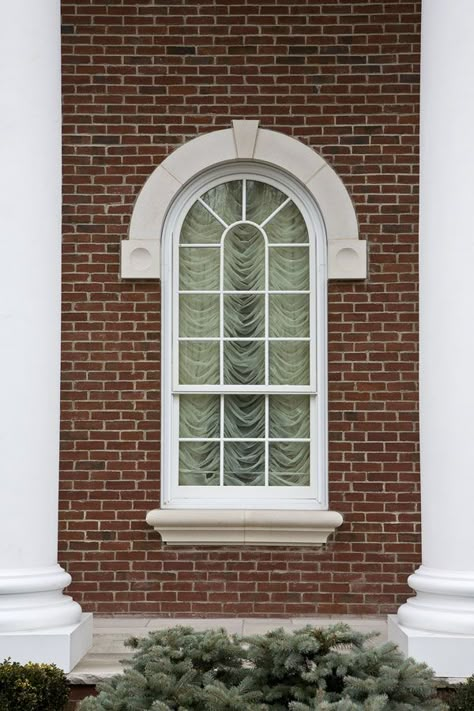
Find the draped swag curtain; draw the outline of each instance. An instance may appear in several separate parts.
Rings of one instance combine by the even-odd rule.
[[[179,484],[183,486],[223,487],[228,486],[310,486],[310,400],[316,395],[291,393],[291,386],[310,386],[310,298],[311,282],[308,233],[305,221],[295,203],[278,189],[261,181],[244,179],[224,182],[201,195],[190,208],[184,220],[179,237],[178,313],[178,333],[179,429]],[[285,394],[275,393],[271,386],[284,386]],[[232,386],[221,393],[221,386]]]

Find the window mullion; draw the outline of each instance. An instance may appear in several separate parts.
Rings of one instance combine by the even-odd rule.
[[[265,247],[265,289],[264,304],[265,312],[264,316],[265,320],[265,384],[267,387],[269,383],[269,296],[268,292],[269,288],[269,252],[267,236],[264,231]],[[265,486],[268,487],[269,481],[269,396],[265,394],[265,452],[264,456],[265,466]]]
[[[269,396],[265,394],[265,486],[268,487],[269,483]]]
[[[219,277],[220,281],[220,292],[219,297],[220,307],[219,319],[220,317],[220,329],[219,333],[220,339],[220,346],[219,350],[220,364],[219,368],[220,372],[219,377],[221,388],[224,383],[224,334],[225,330],[224,325],[224,240],[221,238],[220,249],[220,273]],[[221,393],[220,398],[220,479],[220,487],[224,487],[224,407],[225,405],[224,394]]]
[[[220,487],[224,487],[224,409],[225,403],[223,393],[220,396],[220,483]]]
[[[213,217],[219,221],[223,227],[227,229],[228,228],[228,224],[208,205],[202,198],[198,198],[199,203],[201,203]]]
[[[268,292],[269,288],[269,257],[268,240],[264,231],[265,247],[265,261],[264,265],[265,273],[265,285],[264,300],[264,316],[265,322],[264,326],[265,346],[265,385],[269,385],[269,344],[268,340],[269,336],[269,296]]]

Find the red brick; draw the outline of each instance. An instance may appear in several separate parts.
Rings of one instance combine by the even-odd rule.
[[[394,611],[407,595],[406,578],[418,564],[420,552],[417,423],[417,241],[419,0],[378,4],[327,0],[277,0],[258,6],[246,0],[141,4],[131,0],[105,4],[97,0],[63,0],[63,84],[64,96],[63,369],[60,560],[74,574],[70,592],[86,609],[106,614],[139,614],[168,616],[378,614]],[[329,486],[331,507],[344,513],[346,521],[325,549],[165,548],[145,522],[146,512],[159,502],[160,400],[160,283],[119,280],[119,242],[127,236],[133,203],[151,170],[184,141],[214,129],[228,128],[232,118],[260,119],[261,125],[293,136],[320,153],[341,176],[355,204],[361,237],[369,240],[370,278],[363,282],[329,282]]]

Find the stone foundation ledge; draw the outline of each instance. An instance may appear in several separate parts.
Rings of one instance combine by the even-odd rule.
[[[358,631],[379,633],[375,643],[384,643],[387,639],[387,622],[385,616],[328,616],[277,618],[156,618],[134,617],[94,617],[94,628],[93,645],[90,651],[72,670],[67,676],[72,685],[92,685],[109,678],[123,669],[120,660],[132,656],[133,651],[125,646],[125,641],[132,636],[142,637],[153,631],[165,629],[178,625],[191,626],[197,630],[224,628],[231,634],[249,635],[256,634],[263,634],[274,629],[281,627],[289,631],[298,629],[309,624],[319,627],[329,626],[338,623],[346,623]]]

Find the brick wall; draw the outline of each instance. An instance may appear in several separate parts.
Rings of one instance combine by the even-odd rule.
[[[361,614],[393,612],[407,595],[406,578],[419,561],[416,358],[417,338],[417,153],[419,26],[420,2],[238,0],[114,0],[63,0],[64,146],[64,214],[63,369],[60,558],[73,577],[72,593],[87,611],[174,616]],[[160,283],[119,281],[119,244],[126,236],[133,203],[148,174],[177,146],[201,133],[229,126],[232,118],[259,118],[263,127],[285,132],[317,150],[339,173],[352,196],[359,217],[361,237],[370,240],[370,278],[365,283],[331,282],[329,289],[330,506],[344,514],[345,522],[325,550],[242,548],[162,548],[158,535],[145,524],[145,513],[159,502],[160,421]]]

